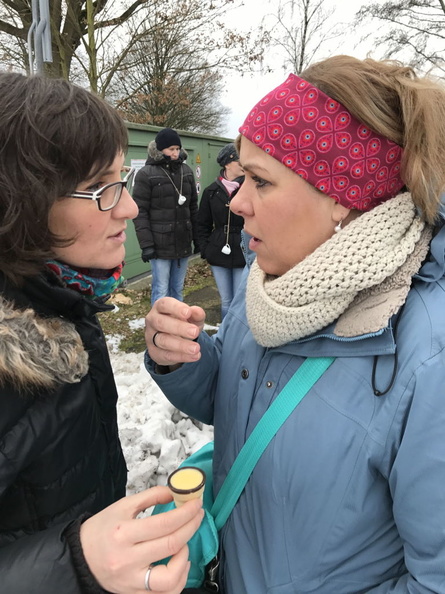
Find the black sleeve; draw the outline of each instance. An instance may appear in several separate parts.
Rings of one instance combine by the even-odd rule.
[[[150,219],[151,198],[152,190],[149,173],[143,168],[136,174],[132,195],[139,209],[139,212],[133,222],[135,227],[137,237],[141,250],[145,248],[154,248],[154,243],[151,230]]]
[[[201,200],[198,213],[198,239],[201,256],[205,259],[205,253],[214,225],[210,204],[210,198],[213,192],[207,187],[204,191]]]
[[[191,173],[192,181],[191,188],[190,207],[190,216],[192,227],[193,242],[196,249],[199,247],[198,232],[198,196],[197,192],[196,183],[192,170],[189,168]]]
[[[90,570],[85,558],[81,544],[80,537],[80,529],[82,522],[86,520],[90,515],[86,515],[71,523],[66,529],[65,532],[65,536],[69,545],[72,556],[74,566],[81,589],[83,594],[106,594],[106,592],[99,584]]]
[[[0,548],[0,577],[1,591],[10,594],[23,594],[27,592],[32,592],[50,594],[93,594],[97,591],[81,589],[70,548],[64,534],[68,524],[62,524],[21,538],[7,545]]]

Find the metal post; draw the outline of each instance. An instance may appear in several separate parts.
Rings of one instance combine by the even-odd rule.
[[[29,64],[29,70],[30,74],[34,74],[34,56],[33,45],[32,40],[36,30],[39,18],[39,11],[38,0],[32,0],[32,21],[27,37],[28,48]]]
[[[53,61],[52,55],[51,36],[51,25],[49,7],[49,0],[39,0],[40,12],[40,16],[41,20],[44,24],[43,32],[42,37],[42,49],[43,61],[47,63]]]
[[[32,0],[32,22],[27,36],[29,59],[30,73],[43,74],[43,62],[52,62],[51,34],[50,23],[49,5],[48,0]],[[32,42],[34,38],[34,45]]]

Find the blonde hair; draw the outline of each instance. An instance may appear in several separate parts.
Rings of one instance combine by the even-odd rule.
[[[402,177],[423,217],[426,221],[433,223],[436,218],[441,195],[445,190],[445,88],[430,77],[418,77],[412,68],[393,61],[361,60],[340,54],[309,66],[300,76],[342,104],[361,122],[404,148],[402,163]]]

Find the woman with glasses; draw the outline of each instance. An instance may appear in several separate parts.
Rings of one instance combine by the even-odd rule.
[[[65,81],[0,72],[0,502],[0,590],[13,594],[28,592],[51,594],[162,592],[177,594],[182,590],[188,571],[188,552],[186,544],[201,522],[202,512],[197,501],[171,512],[165,519],[136,516],[158,502],[172,499],[165,488],[159,487],[125,498],[126,468],[119,441],[116,417],[117,392],[104,338],[96,314],[111,309],[105,300],[121,283],[127,220],[136,217],[137,208],[128,191],[134,172],[123,165],[128,136],[122,120],[103,100]],[[155,568],[151,563],[172,556],[167,567]]]

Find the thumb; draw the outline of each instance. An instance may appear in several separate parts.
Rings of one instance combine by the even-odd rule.
[[[201,307],[197,306],[191,306],[190,309],[190,313],[188,319],[189,322],[194,324],[196,325],[201,329],[203,328],[205,321],[206,317],[206,313],[205,312]]]

